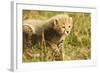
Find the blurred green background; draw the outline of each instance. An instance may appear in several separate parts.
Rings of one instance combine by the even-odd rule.
[[[80,12],[64,12],[48,11],[43,11],[27,10],[23,10],[23,20],[30,19],[37,19],[46,20],[53,16],[57,15],[58,14],[67,14],[73,18],[73,24],[74,24],[71,32],[69,36],[68,34],[68,36],[64,42],[65,56],[65,60],[82,60],[91,59],[91,15],[90,13]],[[40,58],[34,58],[30,60],[28,61],[30,62],[41,61]],[[42,50],[38,49],[33,49],[34,54],[35,53],[38,53]],[[39,48],[39,46],[35,45],[35,48]],[[28,60],[23,59],[23,62],[25,62]],[[48,58],[47,61],[50,61]],[[49,51],[48,49],[47,51]]]

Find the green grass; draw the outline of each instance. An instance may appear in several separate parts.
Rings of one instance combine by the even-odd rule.
[[[53,16],[59,14],[67,14],[73,18],[73,25],[74,23],[72,30],[70,34],[66,39],[64,42],[65,58],[64,60],[82,60],[91,59],[91,15],[90,13],[74,12],[60,12],[44,11],[35,11],[27,10],[23,10],[23,20],[28,19],[39,19],[43,20],[48,19]],[[50,49],[47,48],[45,51],[41,50],[45,48],[40,49],[42,48],[38,45],[40,44],[36,45],[34,45],[32,51],[34,53],[41,53],[41,57],[37,57],[29,59],[29,62],[33,62],[46,61],[52,61],[53,57],[52,52]],[[23,62],[27,62],[24,58],[23,61]]]

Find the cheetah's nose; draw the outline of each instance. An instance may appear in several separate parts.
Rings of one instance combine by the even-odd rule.
[[[65,31],[68,33],[69,33],[69,31]]]

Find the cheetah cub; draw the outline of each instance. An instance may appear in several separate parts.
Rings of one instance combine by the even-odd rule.
[[[57,58],[55,57],[54,60],[63,60],[64,58],[64,46],[63,44],[66,37],[70,34],[73,24],[73,22],[72,17],[71,17],[66,14],[61,14],[54,16],[49,19],[45,20],[38,20],[32,19],[24,20],[23,25],[23,49],[30,48],[28,49],[32,49],[32,45],[37,44],[35,43],[39,43],[40,40],[44,38],[46,45],[46,47],[48,47],[53,50],[53,53],[54,51],[56,56],[57,56]],[[42,32],[44,36],[43,38],[42,36]],[[56,54],[60,53],[59,55],[58,55]],[[58,56],[60,56],[60,58],[58,58]]]

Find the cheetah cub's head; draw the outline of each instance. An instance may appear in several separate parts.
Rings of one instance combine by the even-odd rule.
[[[68,35],[70,32],[72,28],[73,24],[73,22],[72,17],[67,16],[69,15],[62,14],[60,15],[58,15],[54,17],[54,21],[53,25],[55,30],[61,35]]]

